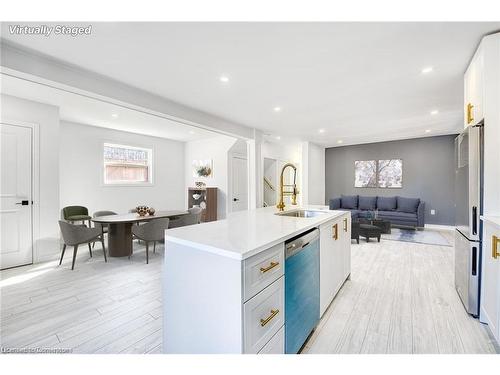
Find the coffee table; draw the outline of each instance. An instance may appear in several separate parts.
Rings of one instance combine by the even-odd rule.
[[[383,234],[390,234],[391,232],[391,222],[387,220],[379,219],[373,219],[371,224],[377,226],[381,228],[382,235]]]
[[[386,234],[390,234],[391,232],[391,222],[387,220],[377,218],[377,219],[358,218],[360,219],[356,220],[361,224],[366,224],[373,225],[381,228],[381,233]]]
[[[369,242],[369,238],[373,237],[377,238],[378,242],[380,242],[380,239],[382,231],[380,227],[375,225],[363,223],[359,223],[359,235],[364,237],[366,238],[366,242]]]

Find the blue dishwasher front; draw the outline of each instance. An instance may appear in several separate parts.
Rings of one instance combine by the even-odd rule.
[[[320,315],[319,260],[319,229],[314,229],[285,243],[285,294],[285,353],[290,354],[298,353],[301,348],[312,331],[318,323]]]

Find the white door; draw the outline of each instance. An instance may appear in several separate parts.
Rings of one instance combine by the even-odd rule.
[[[32,128],[26,127],[0,124],[0,154],[1,158],[0,205],[0,225],[1,229],[0,256],[0,269],[23,265],[32,263],[32,247],[33,243],[32,236]]]
[[[232,193],[231,202],[232,206],[231,211],[232,212],[248,209],[248,183],[247,160],[239,157],[233,156],[231,166],[232,164],[232,186],[231,195]]]

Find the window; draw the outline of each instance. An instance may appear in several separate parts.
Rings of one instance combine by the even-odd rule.
[[[119,184],[133,185],[152,184],[152,150],[144,148],[129,146],[105,143],[103,148],[104,164],[104,184],[108,185]]]

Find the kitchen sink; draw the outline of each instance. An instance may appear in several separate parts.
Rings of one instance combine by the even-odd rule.
[[[324,211],[308,210],[295,210],[293,211],[288,211],[276,213],[276,215],[281,216],[297,217],[306,218],[310,218],[322,215],[328,213]]]

